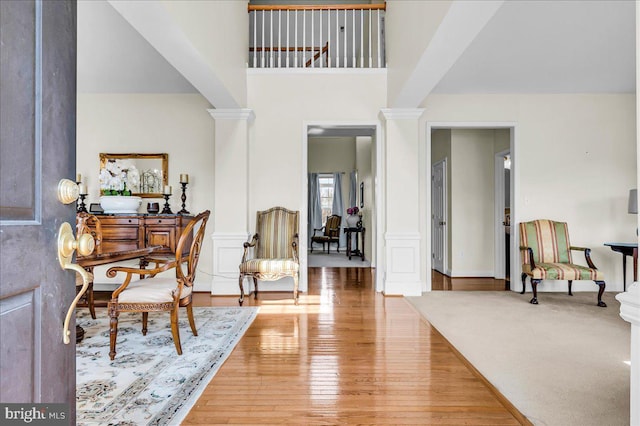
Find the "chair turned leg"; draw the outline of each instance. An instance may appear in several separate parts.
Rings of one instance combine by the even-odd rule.
[[[90,314],[92,319],[96,319],[95,304],[94,294],[93,289],[93,282],[90,282],[86,292],[87,296],[87,303],[89,308]]]
[[[257,299],[258,295],[258,281],[256,277],[255,276],[251,278],[253,278],[254,286],[254,299]]]
[[[542,280],[536,279],[531,279],[532,289],[533,293],[533,297],[530,301],[531,304],[538,304],[537,295],[537,287],[538,283]]]
[[[568,294],[569,296],[573,296],[572,291],[572,280],[568,280]]]
[[[522,292],[521,290],[520,294],[524,294],[525,293],[526,285],[526,279],[527,275],[524,273],[523,272],[521,276],[522,282]]]
[[[294,304],[297,305],[298,305],[298,300],[299,294],[298,296],[299,290],[298,291],[299,278],[298,273],[297,273],[293,275],[294,283],[294,295],[293,293],[294,299]]]
[[[604,281],[595,281],[595,282],[599,287],[598,297],[598,301],[597,305],[600,307],[607,307],[606,303],[602,301],[602,296],[605,290],[606,285]]]
[[[118,317],[118,313],[115,307],[110,302],[108,307],[110,319],[110,349],[109,356],[111,360],[114,360],[116,353],[116,341],[117,335]]]
[[[178,311],[177,307],[171,311],[171,327],[172,335],[175,347],[178,355],[182,355],[182,351],[179,333],[178,322]]]
[[[196,327],[194,318],[193,311],[192,303],[190,302],[186,307],[187,315],[192,332],[193,335],[196,336],[198,335]]]
[[[244,276],[242,273],[239,278],[239,284],[240,292],[240,296],[238,301],[240,306],[242,306],[244,299],[244,291],[243,282]]]
[[[146,335],[148,330],[147,325],[148,327],[148,312],[143,312],[142,315],[142,333],[145,337]]]

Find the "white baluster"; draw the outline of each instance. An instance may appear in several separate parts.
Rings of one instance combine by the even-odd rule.
[[[328,67],[331,67],[332,63],[331,62],[331,47],[332,49],[331,42],[331,25],[330,20],[331,12],[330,8],[327,12],[327,27],[328,47],[327,55],[328,59]]]
[[[302,54],[302,60],[301,67],[306,67],[306,16],[306,11],[303,11],[303,33]]]
[[[336,9],[336,44],[335,42],[336,48],[336,67],[339,68],[340,60],[340,50],[339,33],[340,35],[339,26],[339,9]]]
[[[347,27],[346,29],[347,21],[347,11],[348,10],[344,9],[344,38],[343,67],[347,68],[347,53],[348,55],[347,48]]]
[[[372,10],[368,10],[369,22],[369,33],[368,60],[368,64],[369,68],[373,68],[372,57]]]
[[[281,35],[282,35],[281,28],[281,10],[278,10],[278,51],[277,49],[278,55],[278,67],[281,68],[281,63],[282,53],[281,46],[282,48]]]
[[[274,66],[274,62],[273,51],[274,47],[273,40],[273,10],[270,10],[270,27],[269,31],[270,35],[270,44],[269,67],[273,68]]]
[[[363,51],[364,47],[364,10],[363,8],[360,12],[360,42],[360,67],[363,68],[364,66],[364,55]]]
[[[295,10],[295,20],[294,43],[295,45],[293,53],[294,53],[294,67],[298,68],[298,56],[297,52],[298,40],[298,10]]]
[[[315,44],[314,18],[314,11],[312,8],[310,13],[311,17],[311,57],[310,59],[311,63],[311,67],[314,68],[315,66],[315,59],[314,61],[315,56],[315,52],[314,50]]]
[[[290,44],[290,14],[288,9],[286,14],[287,18],[287,26],[286,47],[286,67],[289,68],[290,66],[290,56],[289,52]]]
[[[261,68],[265,68],[265,33],[264,35],[265,29],[265,11],[262,11],[261,15],[262,19],[262,32],[261,41],[262,51],[260,57],[261,55]]]
[[[378,58],[378,68],[382,67],[381,62],[381,26],[380,15],[380,11],[378,8],[377,13],[377,24],[378,30],[377,34],[378,48],[377,54]]]
[[[352,65],[351,65],[354,69],[356,66],[356,32],[355,17],[356,13],[354,8],[351,12],[352,12]]]
[[[320,49],[320,57],[319,55],[320,63],[320,67],[322,68],[323,67],[322,52],[323,46],[322,39],[323,41],[322,32],[323,27],[322,22],[322,18],[324,11],[320,9],[319,14],[319,24],[320,28],[319,35],[320,43],[319,41]]]

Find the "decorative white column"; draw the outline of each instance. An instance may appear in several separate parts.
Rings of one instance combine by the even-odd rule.
[[[630,399],[630,425],[640,425],[640,284],[636,282],[628,288],[627,292],[618,294],[615,298],[621,303],[620,312],[620,316],[625,320],[631,323],[631,350]]]
[[[416,296],[421,294],[422,285],[420,276],[422,255],[421,250],[420,219],[421,210],[419,200],[420,167],[419,142],[419,121],[424,109],[382,109],[381,115],[385,122],[384,128],[385,140],[385,222],[384,294],[391,295]]]
[[[248,210],[249,154],[248,150],[249,140],[249,126],[255,117],[251,109],[208,109],[215,122],[214,181],[211,189],[214,194],[214,205],[212,213],[213,243],[213,276],[211,293],[217,295],[239,294],[238,276],[240,263],[243,255],[243,244],[248,239]]]

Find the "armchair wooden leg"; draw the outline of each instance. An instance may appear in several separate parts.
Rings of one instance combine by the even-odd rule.
[[[568,294],[569,296],[573,296],[572,291],[572,280],[568,280]]]
[[[239,280],[240,296],[238,301],[240,306],[242,306],[244,299],[244,289],[243,285],[244,275],[240,273]]]
[[[257,299],[258,295],[258,281],[256,277],[254,276],[253,275],[254,287],[254,299]]]
[[[148,327],[148,312],[143,312],[142,315],[142,333],[145,337],[146,335],[148,330],[147,325]]]
[[[597,305],[600,307],[607,307],[606,303],[602,301],[602,296],[605,290],[606,285],[604,281],[595,281],[595,282],[599,287],[598,297],[598,301]]]
[[[87,296],[87,303],[89,308],[90,314],[92,319],[96,319],[95,304],[94,294],[93,289],[93,282],[90,282],[86,292]]]
[[[293,277],[294,281],[294,295],[293,293],[294,299],[294,304],[297,305],[298,305],[298,295],[299,291],[298,289],[299,281],[299,277],[297,272]]]
[[[110,349],[109,356],[111,360],[114,360],[116,353],[116,341],[117,335],[118,317],[118,313],[116,307],[110,302],[108,306],[109,313],[110,319]]]
[[[526,285],[526,279],[527,275],[524,273],[523,272],[521,276],[522,282],[522,292],[521,290],[520,294],[524,294],[525,293]]]
[[[188,302],[190,303],[186,306],[187,315],[192,332],[193,335],[196,336],[198,335],[195,323],[193,312],[192,302]]]
[[[537,295],[537,287],[538,283],[542,280],[536,279],[531,279],[533,293],[533,297],[530,301],[531,304],[538,304]]]
[[[175,347],[178,355],[182,355],[182,351],[179,333],[178,322],[178,308],[176,305],[171,312],[171,327],[172,335]]]

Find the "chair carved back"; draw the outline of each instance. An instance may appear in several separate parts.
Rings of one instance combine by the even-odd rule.
[[[77,214],[76,221],[76,235],[78,238],[83,234],[90,234],[94,239],[95,245],[95,249],[96,253],[102,253],[102,248],[101,244],[102,240],[102,232],[101,223],[99,219],[94,215],[83,212]],[[92,224],[95,230],[90,229]]]
[[[332,215],[327,218],[325,228],[324,235],[333,238],[339,238],[340,234],[341,216],[337,215]]]
[[[274,207],[265,211],[258,211],[256,217],[256,232],[259,237],[256,249],[256,258],[279,259],[285,258],[288,259],[296,257],[292,243],[295,237],[298,233],[298,223],[299,211],[291,211],[282,207]]]
[[[176,277],[186,285],[192,286],[194,281],[207,222],[210,215],[210,211],[206,210],[195,217],[187,224],[180,238],[176,247]],[[187,259],[186,271],[183,271],[183,263],[185,260],[183,253],[184,245],[191,241],[189,252]],[[194,232],[193,239],[189,238],[192,232]]]
[[[571,254],[568,227],[566,222],[558,222],[545,219],[519,223],[521,246],[530,247],[533,252],[534,261],[537,263],[573,263]],[[526,251],[521,251],[523,264],[529,264],[529,257]]]

